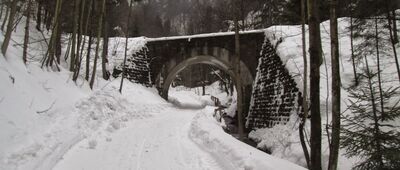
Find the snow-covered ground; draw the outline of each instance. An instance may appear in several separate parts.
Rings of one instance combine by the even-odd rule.
[[[170,86],[169,95],[169,101],[173,103],[178,106],[185,108],[186,107],[194,107],[184,103],[194,103],[197,101],[201,101],[198,103],[202,108],[206,106],[213,106],[216,104],[212,101],[211,96],[215,97],[219,100],[222,105],[227,107],[225,110],[229,116],[234,117],[236,109],[236,100],[237,94],[235,88],[232,95],[227,93],[221,88],[219,84],[221,82],[217,81],[209,85],[205,86],[205,96],[202,95],[202,87],[189,88],[181,86],[175,87]]]
[[[125,114],[131,118],[125,118],[123,125],[121,125],[119,120],[112,122],[112,124],[93,132],[91,136],[81,141],[75,145],[64,155],[62,160],[53,169],[156,169],[223,169],[220,165],[211,155],[204,151],[191,141],[188,135],[190,130],[190,124],[193,116],[197,114],[197,110],[185,110],[179,109],[163,101],[158,101],[148,105],[142,105],[139,101],[128,104],[123,104],[133,112]],[[144,94],[141,94],[141,99],[153,100]],[[140,91],[145,92],[149,90],[143,89],[139,90],[133,85],[134,91]],[[152,97],[158,97],[156,93],[152,93]],[[130,109],[128,105],[135,106]],[[131,94],[128,91],[124,94]]]
[[[0,55],[0,123],[0,169],[111,169],[264,169],[305,169],[292,163],[273,157],[247,145],[226,134],[212,116],[213,108],[204,106],[202,99],[194,97],[192,93],[182,94],[186,97],[175,96],[177,103],[186,102],[190,107],[183,109],[165,101],[154,88],[148,88],[125,81],[123,93],[118,92],[120,78],[107,81],[103,81],[98,71],[94,90],[90,90],[86,81],[81,76],[76,83],[71,80],[72,73],[67,71],[68,63],[62,62],[60,72],[40,68],[40,59],[45,52],[44,43],[32,43],[29,50],[30,56],[27,66],[22,63],[22,48],[16,44],[22,42],[23,28],[21,23],[13,35],[13,40],[6,56]],[[44,38],[31,27],[31,41],[38,40]],[[111,41],[111,48],[115,48],[118,56],[119,38]],[[143,45],[143,37],[132,41],[138,47]],[[114,62],[118,59],[111,59],[111,66]],[[0,43],[4,36],[0,35]],[[188,102],[185,98],[192,98]],[[172,91],[171,96],[175,97]]]

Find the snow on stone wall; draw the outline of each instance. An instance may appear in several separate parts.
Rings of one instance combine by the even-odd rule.
[[[276,53],[276,51],[268,38],[267,34],[260,55],[256,78],[253,87],[252,97],[249,110],[249,113],[246,126],[250,128],[261,128],[272,127],[277,124],[284,124],[288,122],[291,114],[300,112],[301,94],[298,89],[296,83],[283,64],[280,57]]]
[[[149,67],[150,60],[147,55],[148,51],[147,47],[143,47],[143,48],[135,52],[130,55],[128,55],[125,66],[126,71],[125,75],[125,79],[126,78],[132,82],[135,83],[141,84],[147,87],[151,87],[152,85],[150,75],[150,65]],[[124,64],[117,65],[113,72],[113,76],[116,77],[122,72],[122,65]]]

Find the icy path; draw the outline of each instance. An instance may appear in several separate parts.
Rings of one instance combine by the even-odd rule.
[[[183,110],[172,108],[166,108],[160,113],[153,117],[131,121],[127,123],[125,127],[111,134],[99,132],[89,138],[83,140],[69,150],[55,167],[56,170],[67,169],[65,170],[74,169],[175,169],[222,169],[214,159],[206,152],[201,149],[189,139],[189,134],[190,124],[197,111],[195,110]]]

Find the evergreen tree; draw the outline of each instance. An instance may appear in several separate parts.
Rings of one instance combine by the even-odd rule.
[[[382,91],[383,95],[382,101],[384,102],[384,115],[380,107],[379,101],[381,101],[378,85],[377,72],[370,71],[368,64],[367,59],[365,56],[366,66],[364,70],[360,75],[360,83],[359,87],[349,91],[350,103],[349,109],[352,113],[343,117],[344,121],[343,120],[341,139],[341,147],[345,149],[347,157],[359,157],[363,159],[352,168],[362,170],[366,169],[383,170],[391,170],[400,169],[400,133],[397,129],[399,128],[390,123],[399,118],[400,118],[399,95],[399,88],[389,87]]]

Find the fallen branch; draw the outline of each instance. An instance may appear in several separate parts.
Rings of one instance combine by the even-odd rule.
[[[51,109],[52,109],[52,108],[56,102],[56,99],[50,106],[49,108],[42,111],[36,111],[37,114],[39,114],[47,112]]]
[[[47,39],[39,39],[41,40],[31,41],[27,44],[31,44],[40,43],[44,41],[47,42]],[[21,46],[25,45],[22,43],[18,43],[15,41],[13,42],[16,42],[13,46],[15,47],[16,46]]]

